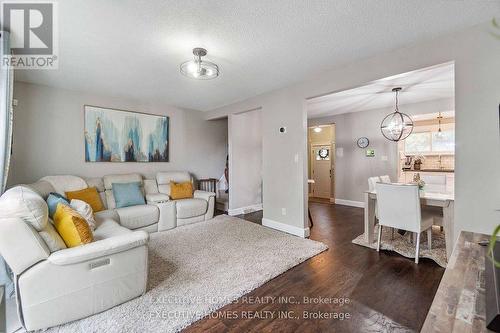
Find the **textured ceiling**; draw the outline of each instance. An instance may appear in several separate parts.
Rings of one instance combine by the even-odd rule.
[[[387,107],[394,107],[395,99],[395,93],[391,90],[396,87],[401,87],[402,91],[399,94],[399,105],[402,105],[439,99],[454,97],[454,63],[435,66],[397,75],[374,81],[359,87],[310,99],[307,102],[308,118],[315,118],[346,113],[362,111]]]
[[[225,1],[159,0],[138,1],[122,0],[59,0],[59,70],[17,71],[18,80],[81,91],[168,104],[205,111],[294,83],[338,65],[451,32],[489,20],[500,13],[500,1],[450,0],[355,0],[315,1],[291,0],[230,0]],[[181,62],[191,59],[191,48],[201,46],[208,49],[208,59],[217,63],[221,69],[221,78],[210,81],[195,81],[181,76],[178,67]]]

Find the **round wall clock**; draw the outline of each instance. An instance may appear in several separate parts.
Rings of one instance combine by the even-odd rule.
[[[357,140],[357,146],[360,148],[365,148],[369,146],[369,139],[365,137],[362,137]]]

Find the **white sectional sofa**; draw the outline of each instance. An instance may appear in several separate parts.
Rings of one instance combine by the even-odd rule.
[[[0,232],[0,253],[14,272],[19,316],[24,327],[28,330],[42,329],[75,320],[103,311],[141,295],[146,291],[148,268],[148,232],[164,231],[187,224],[211,219],[214,215],[215,193],[195,191],[192,199],[170,200],[170,182],[193,181],[188,172],[162,172],[157,174],[156,179],[144,179],[140,174],[110,175],[99,178],[84,179],[76,176],[47,176],[33,184],[19,186],[9,190],[0,199]],[[94,186],[97,188],[106,209],[95,214],[97,225],[92,243],[51,253],[43,235],[51,230],[45,200],[51,191],[64,195],[66,191],[72,191]],[[117,208],[113,197],[112,183],[140,182],[146,199],[146,205]]]

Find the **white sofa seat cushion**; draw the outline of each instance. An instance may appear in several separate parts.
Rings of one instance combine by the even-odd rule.
[[[100,240],[116,236],[127,234],[132,232],[132,231],[118,224],[119,223],[110,219],[106,219],[108,220],[104,220],[94,232],[94,240]]]
[[[189,218],[198,216],[203,215],[207,212],[208,204],[206,200],[195,198],[190,199],[186,199],[176,200],[176,204],[177,216],[178,219]]]
[[[117,222],[118,223],[120,222],[120,218],[117,212],[113,209],[102,210],[104,211],[95,212],[94,214],[94,218],[96,222],[96,226],[99,227],[104,221],[108,220],[112,220]]]
[[[120,218],[120,224],[130,229],[135,229],[151,225],[158,222],[159,218],[159,208],[155,205],[138,205],[134,206],[126,207],[115,209]]]

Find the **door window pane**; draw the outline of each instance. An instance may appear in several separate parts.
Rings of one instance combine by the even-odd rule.
[[[318,149],[316,153],[316,160],[330,160],[330,149],[326,148],[320,148],[322,149]]]

